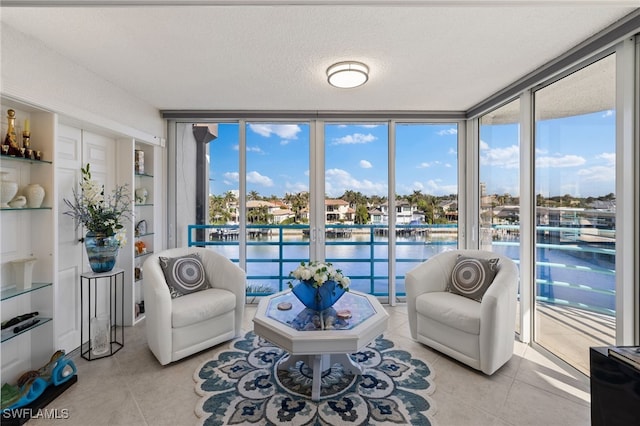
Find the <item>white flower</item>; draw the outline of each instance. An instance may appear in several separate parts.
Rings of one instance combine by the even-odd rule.
[[[293,271],[289,275],[297,280],[307,282],[311,281],[311,284],[316,288],[321,286],[328,281],[335,281],[339,286],[348,291],[348,288],[350,284],[350,279],[342,274],[341,270],[335,268],[330,262],[325,262],[312,261],[307,264],[303,262]],[[293,288],[293,283],[289,282],[289,287]]]
[[[125,246],[127,242],[126,235],[124,232],[118,232],[115,236],[115,237],[119,244],[119,247],[123,247]]]
[[[80,184],[80,191],[73,189],[73,200],[64,199],[65,204],[71,209],[63,213],[75,219],[76,229],[81,223],[88,231],[98,234],[103,234],[110,236],[118,234],[124,227],[123,221],[131,219],[131,200],[127,185],[116,186],[110,195],[105,196],[103,186],[91,178],[90,165],[86,164],[86,168],[81,168],[82,180]],[[125,243],[123,235],[120,240],[122,247]]]

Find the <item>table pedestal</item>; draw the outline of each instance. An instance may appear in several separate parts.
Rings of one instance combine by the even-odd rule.
[[[310,355],[290,355],[279,363],[277,370],[286,370],[295,365],[298,361],[302,361],[313,370],[312,389],[311,399],[314,401],[320,401],[320,395],[322,372],[328,370],[333,365],[337,363],[342,364],[345,371],[355,375],[361,375],[363,372],[363,368],[352,360],[348,354],[314,354]]]

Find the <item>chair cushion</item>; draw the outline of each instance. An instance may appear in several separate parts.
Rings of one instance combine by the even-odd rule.
[[[173,258],[163,257],[159,257],[159,263],[164,274],[167,285],[169,288],[172,298],[176,298],[188,294],[206,289],[211,287],[207,280],[203,264],[199,255],[197,253]]]
[[[453,328],[475,335],[479,335],[480,331],[480,320],[481,304],[471,299],[448,292],[429,292],[421,295],[416,298],[416,310],[418,314]]]
[[[486,291],[493,281],[498,270],[498,258],[489,259],[475,258],[463,256],[459,256],[453,269],[451,275],[451,284],[448,291],[480,302]]]
[[[177,328],[187,326],[219,316],[235,309],[236,303],[236,298],[233,293],[227,290],[215,288],[200,291],[196,294],[190,294],[177,298],[172,301],[172,328]]]

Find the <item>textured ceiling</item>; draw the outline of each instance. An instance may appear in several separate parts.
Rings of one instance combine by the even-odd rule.
[[[377,5],[372,2],[343,6],[332,4],[318,5],[250,4],[204,6],[70,7],[1,7],[1,22],[39,40],[48,47],[159,109],[253,110],[404,111],[466,111],[499,90],[568,50],[633,11],[628,2],[612,2],[610,6],[581,5],[577,2],[562,2],[545,6],[545,2],[529,2],[525,5],[508,6],[503,2],[474,2],[485,6],[454,5],[445,7],[443,2],[426,2],[416,5]],[[332,63],[349,59],[365,62],[370,68],[370,79],[364,86],[354,89],[336,89],[327,84],[325,71]]]

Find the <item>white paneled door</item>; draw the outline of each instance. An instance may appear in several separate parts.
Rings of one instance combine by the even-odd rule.
[[[87,341],[88,335],[81,339],[80,332],[80,273],[90,270],[82,241],[85,231],[82,227],[76,229],[73,219],[63,213],[69,209],[63,199],[73,200],[73,189],[78,188],[81,177],[81,168],[90,163],[93,178],[104,185],[108,192],[115,184],[115,162],[116,140],[76,128],[60,124],[58,128],[56,147],[56,177],[59,210],[58,219],[58,269],[55,296],[55,328],[57,348],[69,352],[80,346],[82,340]],[[89,317],[81,319],[85,322],[85,331]],[[108,300],[105,296],[98,300]]]

